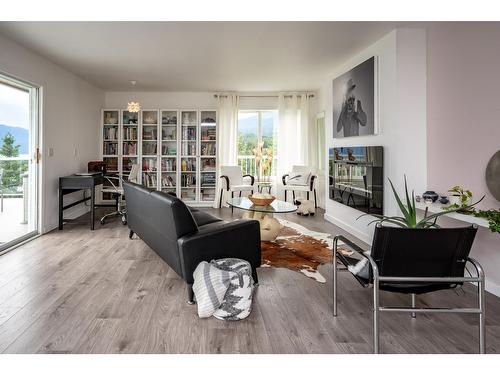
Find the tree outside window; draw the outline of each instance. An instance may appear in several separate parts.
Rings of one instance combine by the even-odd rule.
[[[277,119],[278,115],[277,111],[239,111],[238,120],[238,162],[242,169],[244,174],[250,174],[257,177],[256,165],[253,151],[258,145],[259,142],[263,142],[263,147],[265,151],[272,150],[273,159],[272,168],[270,174],[270,178],[276,175],[277,143],[277,138],[276,136],[278,123]],[[264,151],[264,161],[267,157],[267,153]]]

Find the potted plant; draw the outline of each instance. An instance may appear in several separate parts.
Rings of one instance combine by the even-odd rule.
[[[484,218],[488,220],[489,228],[493,233],[500,233],[500,210],[491,209],[489,210],[479,210],[475,212],[474,211],[474,216]]]
[[[397,193],[391,180],[388,178],[395,199],[399,208],[401,211],[403,216],[390,216],[375,214],[364,214],[357,218],[369,215],[378,218],[367,224],[369,225],[376,222],[382,223],[385,222],[406,228],[439,228],[440,226],[436,224],[437,218],[448,213],[458,211],[462,209],[467,209],[480,202],[477,202],[469,206],[461,206],[457,208],[451,208],[444,211],[428,215],[428,208],[425,209],[423,218],[418,220],[414,192],[413,190],[411,194],[411,198],[408,190],[406,176],[404,177],[405,193],[405,204]]]

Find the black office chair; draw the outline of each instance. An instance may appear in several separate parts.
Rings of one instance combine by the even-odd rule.
[[[357,281],[364,287],[373,286],[373,337],[374,353],[379,353],[379,312],[409,312],[414,319],[417,312],[427,312],[471,313],[479,315],[479,353],[485,353],[485,298],[484,294],[485,278],[481,265],[473,259],[469,255],[477,230],[476,226],[457,228],[421,229],[393,227],[387,227],[377,224],[374,235],[371,251],[366,253],[359,247],[343,236],[335,236],[333,243],[333,315],[337,317],[337,274],[338,270],[337,259],[346,267],[355,265],[358,259],[347,256],[337,250],[338,242],[342,242],[361,256],[368,260],[368,272],[353,274]],[[465,282],[477,283],[478,293],[478,308],[420,308],[416,306],[416,295],[454,288]],[[380,290],[411,295],[411,307],[396,307],[380,306],[379,295]],[[468,261],[475,267],[475,275],[464,277],[465,267]]]

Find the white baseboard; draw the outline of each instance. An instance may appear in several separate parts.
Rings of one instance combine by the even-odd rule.
[[[64,218],[72,220],[77,218],[89,212],[90,208],[90,207],[83,205],[82,205],[69,209],[64,212]],[[46,224],[42,229],[42,234],[48,233],[49,232],[57,228],[58,228],[58,219],[56,219],[56,220]]]
[[[343,229],[364,242],[368,244],[372,244],[372,238],[349,224],[345,222],[326,213],[324,215],[324,219],[339,227]]]
[[[486,277],[485,288],[486,291],[495,295],[496,296],[500,297],[500,285],[488,279],[488,277]]]

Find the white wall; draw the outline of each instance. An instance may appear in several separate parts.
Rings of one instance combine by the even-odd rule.
[[[0,71],[33,83],[42,87],[42,132],[41,137],[42,169],[41,173],[42,185],[41,205],[42,209],[41,228],[44,233],[56,227],[58,220],[58,177],[81,171],[86,171],[87,161],[96,160],[99,153],[98,134],[100,110],[104,103],[104,92],[69,72],[12,41],[0,35]],[[73,217],[77,216],[85,211],[85,207],[76,207],[65,212],[65,217]],[[49,147],[54,149],[54,157],[48,156]],[[76,197],[67,196],[68,200]]]
[[[427,184],[426,139],[426,48],[425,31],[418,29],[397,29],[388,34],[341,66],[334,69],[324,82],[319,95],[318,110],[326,112],[326,138],[328,147],[351,146],[373,146],[378,145],[384,147],[384,175],[385,180],[384,197],[384,214],[396,214],[398,210],[386,178],[390,178],[399,191],[403,185],[403,177],[406,173],[409,185],[417,192],[424,192]],[[379,99],[378,111],[379,115],[379,135],[367,136],[333,139],[332,90],[332,80],[372,56],[377,56],[378,64]],[[372,220],[367,216],[356,221],[362,212],[330,200],[326,195],[326,219],[336,224],[366,242],[370,242],[373,234],[373,226],[368,227],[367,223]]]
[[[429,27],[427,35],[428,75],[427,93],[428,97],[428,176],[429,188],[445,194],[451,186],[460,185],[472,190],[477,200],[483,195],[487,195],[479,206],[483,209],[500,208],[500,203],[488,191],[484,176],[487,163],[490,158],[500,147],[500,126],[498,120],[500,116],[499,96],[500,78],[500,48],[492,48],[492,41],[500,39],[500,25],[496,23],[437,23]],[[486,276],[486,289],[500,296],[500,234],[491,232],[488,228],[479,228],[471,253],[484,267]],[[440,220],[443,225],[463,225],[465,223],[450,219],[445,221]]]

